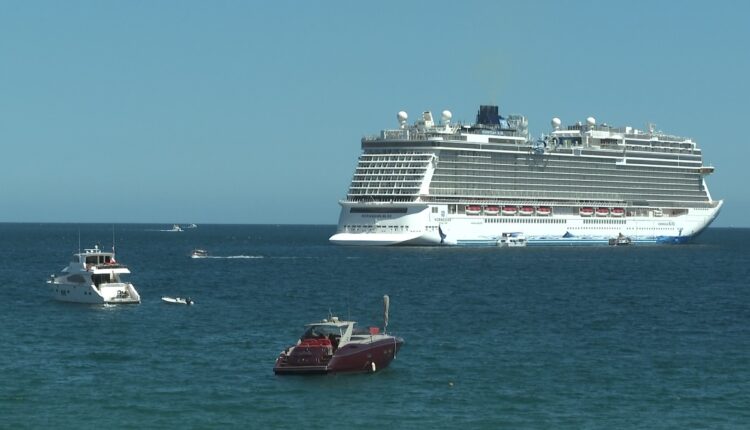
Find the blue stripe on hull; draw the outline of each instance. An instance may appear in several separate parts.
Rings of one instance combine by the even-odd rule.
[[[527,244],[530,246],[609,246],[609,238],[573,238],[528,238]],[[690,242],[693,236],[661,236],[645,239],[633,239],[631,244],[684,244]],[[456,245],[461,246],[497,246],[497,240],[458,240]]]
[[[497,246],[498,239],[493,240],[458,240],[455,245],[464,246]]]

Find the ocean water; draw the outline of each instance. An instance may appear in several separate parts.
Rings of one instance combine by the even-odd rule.
[[[95,306],[60,303],[49,298],[44,280],[63,267],[78,248],[79,229],[83,247],[111,247],[112,225],[39,224],[0,224],[0,428],[342,428],[635,428],[749,428],[750,417],[750,229],[710,229],[692,244],[676,246],[477,248],[357,248],[328,245],[334,226],[203,225],[180,233],[158,231],[166,225],[115,225],[118,259],[131,267],[131,279],[144,300],[141,305]],[[390,331],[405,338],[405,346],[390,367],[374,374],[294,377],[273,375],[272,367],[278,352],[296,340],[304,324],[334,314],[367,324],[382,325],[382,295],[391,295]],[[190,307],[163,304],[160,296],[191,296],[197,305]],[[204,248],[217,258],[189,259],[191,248]]]

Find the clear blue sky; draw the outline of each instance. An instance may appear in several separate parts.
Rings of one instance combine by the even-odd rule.
[[[557,116],[567,123],[595,116],[599,122],[640,127],[651,121],[662,131],[693,137],[704,150],[705,160],[717,168],[708,181],[712,196],[727,203],[715,226],[750,226],[750,153],[745,135],[750,115],[750,3],[738,1],[563,1],[498,2],[354,1],[0,1],[0,222],[314,223],[334,225],[360,151],[360,137],[396,125],[395,113],[405,109],[413,118],[421,111],[451,109],[456,120],[473,121],[479,104],[498,103],[502,112],[527,115],[533,135],[548,131],[550,118]]]

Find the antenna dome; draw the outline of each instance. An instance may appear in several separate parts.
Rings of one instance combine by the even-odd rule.
[[[452,117],[452,113],[448,110],[444,110],[442,113],[442,121],[444,122],[448,122],[450,121]]]
[[[588,117],[587,120],[586,119],[588,125],[593,127],[594,126],[596,125],[596,121],[594,117]]]
[[[555,117],[551,120],[551,124],[553,128],[554,129],[556,130],[560,128],[561,124],[561,120],[559,118]]]
[[[399,111],[397,115],[397,118],[400,123],[405,123],[408,118],[408,114],[404,111]]]

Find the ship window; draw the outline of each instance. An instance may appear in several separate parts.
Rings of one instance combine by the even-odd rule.
[[[407,213],[407,208],[403,207],[404,208],[377,207],[369,208],[365,207],[350,207],[350,213]]]
[[[438,213],[438,207],[432,207],[432,213]]]

